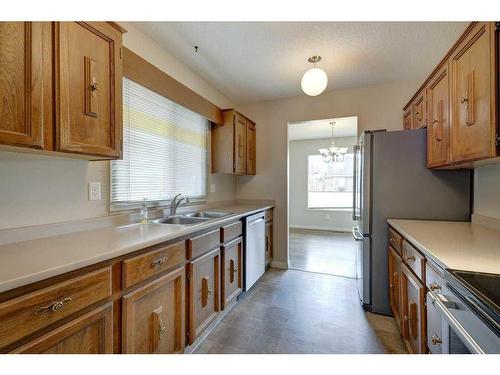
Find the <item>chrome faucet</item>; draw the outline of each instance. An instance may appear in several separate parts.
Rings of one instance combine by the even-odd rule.
[[[179,193],[171,200],[170,205],[170,216],[172,216],[176,215],[177,209],[183,200],[186,202],[184,203],[189,203],[189,198],[187,197],[183,197],[179,199],[176,199],[183,194]]]
[[[148,223],[148,208],[146,198],[143,198],[143,200],[140,213],[141,213],[141,219],[140,223],[144,224]]]

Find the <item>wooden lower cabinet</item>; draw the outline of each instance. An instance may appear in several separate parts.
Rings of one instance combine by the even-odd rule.
[[[189,285],[188,289],[189,299],[189,310],[188,314],[189,320],[188,336],[189,340],[189,344],[192,344],[215,319],[219,315],[220,305],[220,249],[217,248],[195,260],[191,261],[188,265],[188,279]]]
[[[13,353],[34,354],[40,353],[43,354],[111,354],[113,351],[113,316],[112,305],[110,304],[97,308],[86,314],[69,322],[23,346],[15,350]]]
[[[222,310],[232,302],[236,300],[237,296],[242,292],[242,280],[243,242],[242,237],[240,237],[226,244],[221,247],[221,262],[222,266],[221,279],[221,308]]]
[[[403,337],[406,348],[411,353],[426,353],[426,325],[425,321],[426,317],[425,308],[425,287],[404,263],[402,266],[401,281],[403,301],[403,307],[402,311],[403,317]]]
[[[390,306],[397,324],[401,332],[402,329],[401,320],[401,311],[402,307],[401,294],[401,270],[402,260],[399,254],[390,246],[388,251],[389,259],[388,257],[389,280],[389,298]]]
[[[265,229],[266,247],[265,258],[265,262],[267,266],[272,261],[273,253],[273,225],[272,221],[267,223],[266,222]]]
[[[184,349],[185,327],[184,319],[185,285],[185,268],[181,267],[137,289],[123,297],[122,344],[122,353],[182,353]]]

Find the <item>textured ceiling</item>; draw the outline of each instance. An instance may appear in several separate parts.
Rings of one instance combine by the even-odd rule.
[[[329,80],[327,90],[336,90],[400,80],[422,79],[429,74],[467,26],[468,22],[135,22],[134,25],[204,78],[230,99],[237,104],[303,95],[300,86],[300,80],[304,72],[312,66],[307,61],[308,56],[319,55],[323,58],[319,66],[327,72]],[[199,46],[199,52],[194,52],[194,45]]]
[[[357,119],[356,115],[351,117],[347,117],[300,122],[290,124],[288,132],[288,136],[289,140],[300,140],[317,139],[332,138],[332,127],[330,122],[334,121],[333,137],[350,137],[357,136]]]

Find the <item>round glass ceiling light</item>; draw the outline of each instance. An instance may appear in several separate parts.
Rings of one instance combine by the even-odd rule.
[[[316,96],[322,93],[326,89],[328,81],[327,75],[325,71],[321,69],[316,67],[315,64],[321,60],[321,56],[314,56],[308,59],[309,62],[314,64],[314,67],[305,72],[302,78],[301,83],[301,88],[307,95],[312,96]]]

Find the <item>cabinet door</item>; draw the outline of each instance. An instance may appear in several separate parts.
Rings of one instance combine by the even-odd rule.
[[[114,158],[121,156],[122,104],[121,33],[107,22],[58,22],[55,26],[55,68],[56,90],[56,150],[60,151]]]
[[[424,88],[417,96],[414,100],[412,105],[413,117],[413,123],[412,125],[414,129],[424,128],[427,124],[426,119],[427,121],[426,94],[426,89]]]
[[[401,306],[402,308],[401,299],[401,258],[397,252],[389,246],[388,252],[389,258],[388,257],[389,265],[388,263],[389,273],[389,296],[390,306],[397,324],[401,332],[402,331],[401,318]]]
[[[447,63],[436,75],[434,79],[429,83],[427,91],[428,114],[427,151],[427,164],[429,168],[448,165],[450,161],[450,134],[449,111],[449,71]]]
[[[189,285],[189,343],[192,344],[217,316],[219,311],[220,293],[219,295],[220,281],[219,277],[220,269],[220,250],[218,248],[193,261],[188,265]]]
[[[35,354],[39,353],[44,354],[111,354],[113,351],[113,317],[112,304],[98,308],[80,317],[75,319],[29,343],[15,350],[14,353]]]
[[[222,265],[221,284],[221,309],[223,309],[231,303],[242,291],[242,259],[243,255],[242,253],[243,247],[242,236],[221,247],[221,261]]]
[[[246,164],[247,162],[246,174],[252,175],[256,175],[256,129],[255,124],[247,120],[246,136],[247,142],[246,141],[247,151],[247,159]]]
[[[246,119],[237,113],[235,113],[234,116],[234,173],[239,174],[246,174],[246,131],[247,127],[246,123]]]
[[[50,89],[51,79],[51,61],[50,57],[51,41],[51,26],[49,22],[0,22],[0,143],[4,144],[37,148],[43,148],[43,135],[44,127],[52,127],[50,120],[52,93]]]
[[[496,156],[495,141],[496,134],[495,115],[495,75],[494,36],[493,23],[478,23],[471,31],[470,35],[457,49],[451,59],[452,95],[451,103],[452,117],[452,141],[451,154],[452,162],[469,161]]]
[[[265,260],[267,266],[270,262],[271,262],[273,254],[273,227],[272,222],[268,222],[265,227],[266,247]]]
[[[425,286],[413,275],[412,271],[403,264],[401,277],[402,281],[403,311],[403,336],[406,347],[412,353],[426,353],[426,325],[425,320],[426,316],[425,311]]]
[[[413,116],[412,107],[410,104],[407,109],[405,111],[403,117],[403,124],[404,130],[409,130],[413,129]]]
[[[145,285],[123,297],[122,342],[122,352],[127,353],[182,353],[184,349],[185,327],[184,323],[185,309],[184,305],[185,297],[185,269],[181,267]]]

